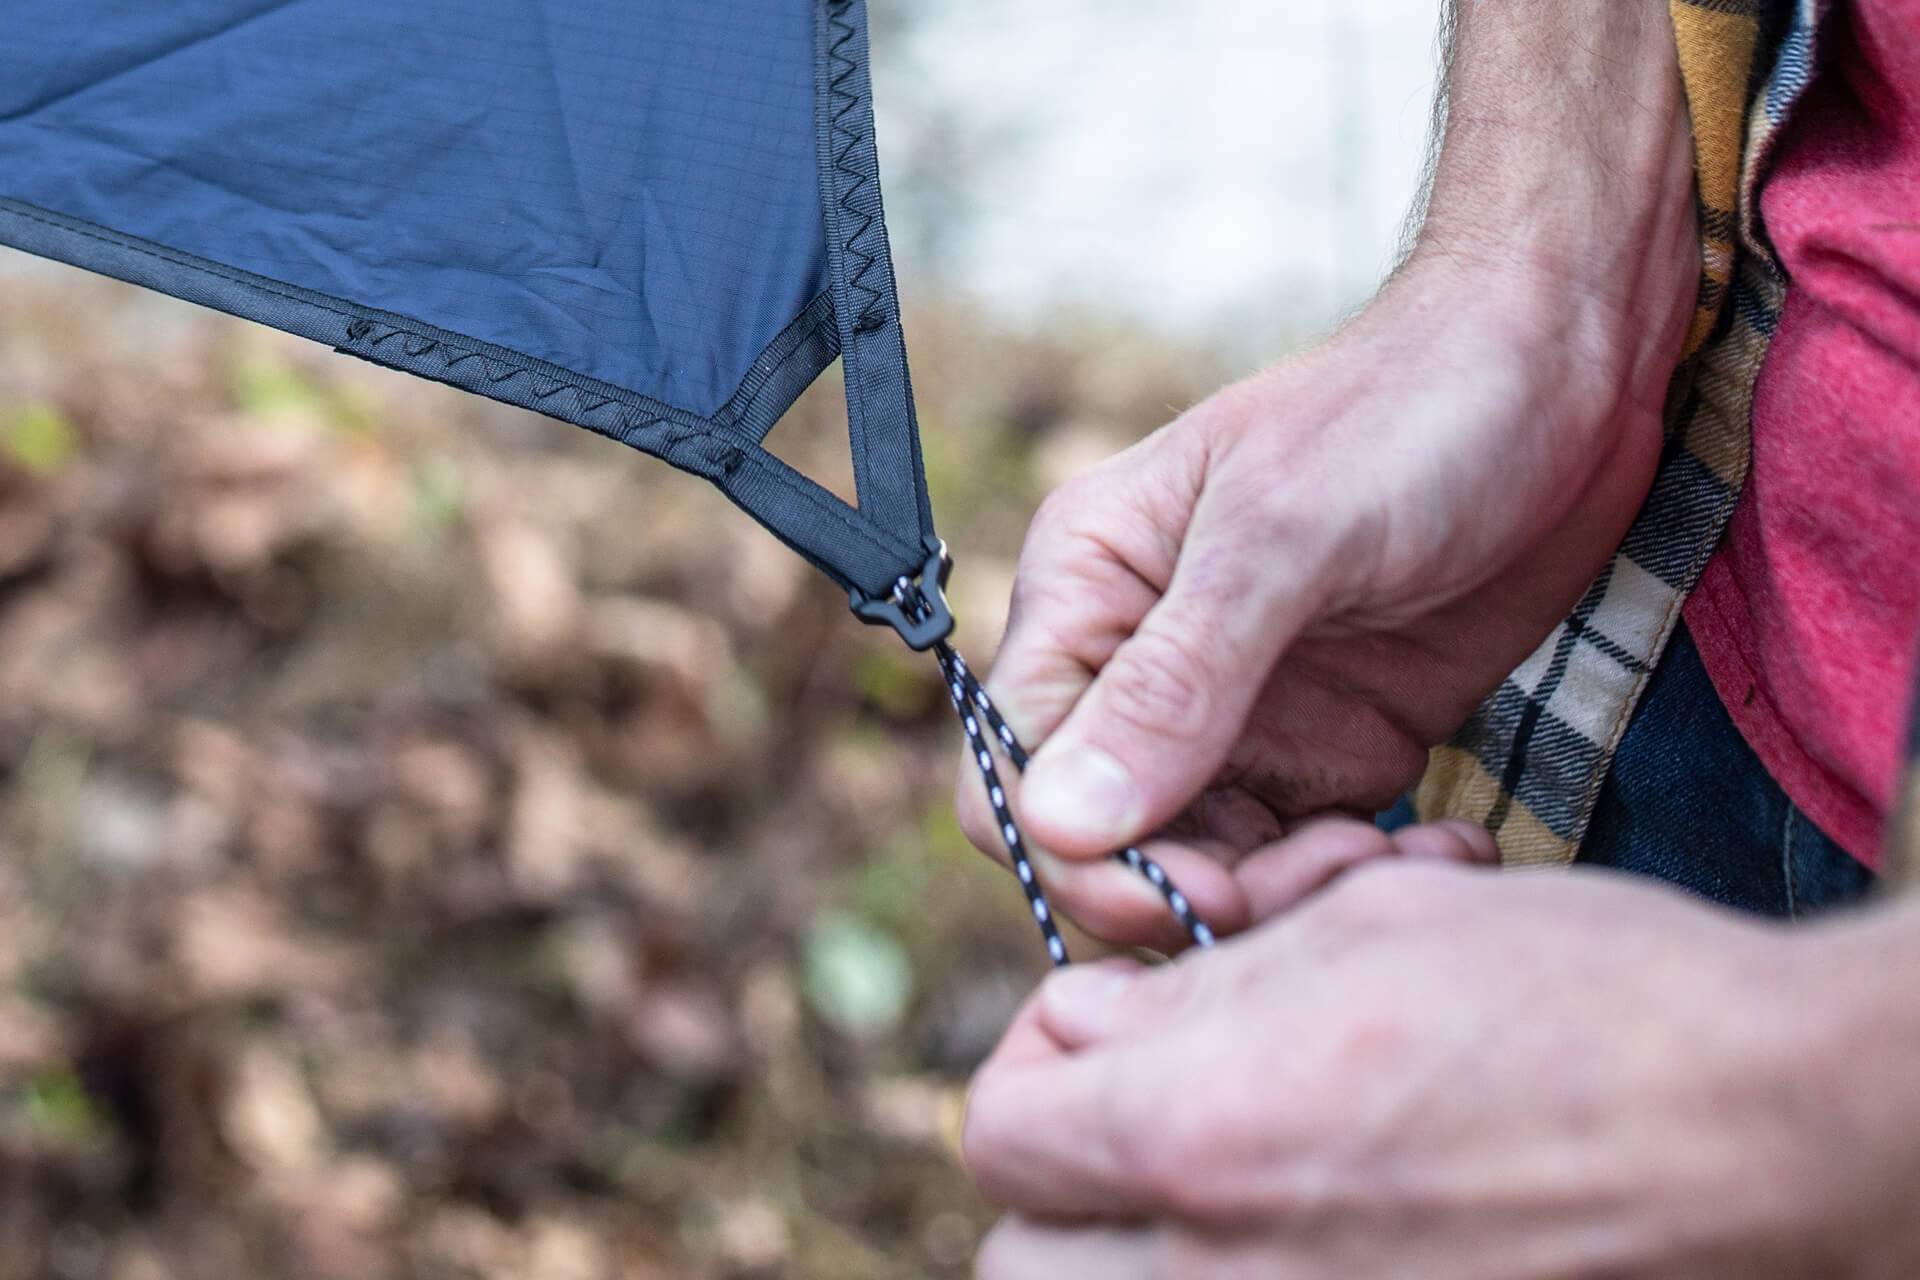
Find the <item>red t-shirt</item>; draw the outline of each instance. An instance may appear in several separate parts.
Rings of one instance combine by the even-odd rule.
[[[1871,867],[1878,865],[1884,823],[1893,806],[1920,624],[1920,0],[1852,0],[1839,6],[1824,34],[1821,72],[1796,111],[1760,201],[1766,229],[1791,280],[1785,308],[1755,391],[1753,472],[1728,534],[1684,614],[1717,690],[1749,744],[1792,801],[1839,844]]]

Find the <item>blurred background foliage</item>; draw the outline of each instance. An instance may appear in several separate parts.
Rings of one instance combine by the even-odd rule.
[[[1016,886],[963,842],[950,812],[955,737],[933,663],[850,621],[843,597],[702,485],[578,431],[120,285],[9,254],[0,257],[0,1279],[884,1277],[962,1276],[990,1216],[953,1155],[965,1081],[1044,966]],[[1432,14],[1408,0],[1301,9],[1235,1],[1196,17],[1130,0],[1047,10],[925,1],[882,11],[880,90],[930,483],[956,556],[961,647],[984,662],[993,650],[1025,519],[1061,479],[1163,423],[1228,376],[1325,328],[1388,262],[1417,161]],[[843,492],[850,489],[839,388],[830,374],[774,434],[779,451]],[[1163,132],[1112,114],[1155,67]],[[1062,87],[1021,101],[1019,83],[1043,72]],[[1327,110],[1295,112],[1305,74]]]
[[[0,1213],[0,1276],[12,1277],[894,1275],[961,1274],[986,1215],[951,1156],[963,1082],[1041,969],[1039,946],[1012,882],[964,846],[949,810],[953,728],[932,662],[849,620],[843,598],[704,487],[580,432],[102,280],[13,261],[0,294]],[[1109,339],[1095,349],[987,336],[962,316],[916,315],[932,482],[962,562],[963,645],[990,652],[1026,511],[1064,472],[1157,424],[1206,385],[1205,364]],[[842,414],[829,378],[779,430],[783,451],[844,485]]]

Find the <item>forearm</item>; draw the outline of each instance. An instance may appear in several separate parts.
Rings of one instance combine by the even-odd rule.
[[[1669,366],[1691,305],[1697,266],[1691,143],[1666,0],[1456,0],[1450,30],[1444,124],[1429,201],[1409,266],[1425,275],[1453,273],[1480,290],[1496,289],[1525,321],[1601,364],[1615,386],[1663,383]]]

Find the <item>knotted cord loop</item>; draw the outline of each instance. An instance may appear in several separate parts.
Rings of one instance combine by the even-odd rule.
[[[982,730],[979,717],[968,706],[975,685],[961,658],[944,640],[934,648],[947,683],[950,699],[965,731],[970,752],[981,775],[1000,834],[1042,934],[1050,958],[1057,967],[1070,963],[1064,941],[1059,933],[1016,822],[1011,813],[986,736]],[[1020,758],[1009,753],[1017,767],[1024,767]]]
[[[931,647],[941,668],[951,702],[962,727],[1014,871],[1024,891],[1053,964],[1065,967],[1071,960],[1013,814],[994,759],[994,741],[1019,772],[1025,773],[1031,756],[966,663],[944,636],[951,627],[951,616],[940,593],[950,567],[944,544],[930,539],[930,557],[921,581],[900,577],[886,601],[877,604],[855,596],[855,611],[867,621],[883,621],[895,626],[914,648]],[[1111,856],[1142,876],[1159,891],[1177,920],[1199,948],[1213,947],[1217,938],[1161,866],[1131,845]],[[927,628],[938,622],[938,638]]]
[[[954,703],[987,786],[989,798],[1016,870],[1035,905],[1056,964],[1067,963],[1063,948],[1056,952],[1053,943],[1057,938],[1045,909],[1043,893],[1032,877],[1031,866],[984,743],[978,720],[984,719],[1015,769],[1024,773],[1031,757],[961,656],[944,641],[935,646]],[[1216,939],[1211,927],[1199,919],[1191,904],[1159,864],[1131,845],[1111,856],[1144,877],[1162,894],[1176,920],[1200,948],[1213,947]]]

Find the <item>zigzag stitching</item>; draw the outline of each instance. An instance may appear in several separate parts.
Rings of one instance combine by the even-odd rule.
[[[530,370],[397,326],[384,326],[363,316],[349,321],[346,331],[347,338],[372,353],[396,338],[408,358],[420,361],[432,355],[446,371],[475,358],[483,358],[483,376],[488,383],[500,385],[523,373],[530,374],[532,397],[543,402],[562,392],[573,392],[577,417],[588,418],[616,403],[615,398],[559,380],[541,379]],[[619,420],[620,439],[631,445],[645,431],[671,419],[668,415],[631,407]],[[705,435],[704,429],[677,425],[660,440],[652,442],[654,451],[664,455],[688,439]]]
[[[837,35],[828,48],[829,62],[835,65],[828,84],[838,103],[830,118],[830,127],[837,141],[832,160],[837,171],[852,181],[840,184],[837,202],[849,224],[857,220],[858,227],[844,238],[844,251],[859,262],[859,268],[848,275],[848,289],[857,291],[864,297],[852,327],[857,332],[871,331],[886,321],[878,312],[883,292],[867,282],[878,263],[878,255],[861,247],[860,242],[865,239],[878,219],[854,206],[853,197],[872,180],[848,161],[861,144],[861,132],[846,121],[860,108],[860,97],[847,83],[858,73],[858,63],[844,51],[856,34],[855,26],[843,17],[845,5],[829,3],[828,20]]]
[[[347,343],[364,344],[364,353],[370,355],[386,342],[399,336],[408,359],[420,360],[434,352],[447,370],[480,354],[397,325],[383,325],[366,316],[330,305],[218,265],[176,254],[164,254],[141,244],[25,212],[24,219],[176,266],[187,265],[200,272],[277,297],[316,307],[345,320],[344,337]],[[631,405],[619,423],[622,442],[642,448],[632,437],[665,421],[677,424],[650,451],[664,457],[691,437],[708,437],[707,426],[679,424],[668,410],[655,411]],[[615,401],[584,388],[553,379],[542,389],[538,376],[534,376],[534,397],[544,400],[564,389],[575,392],[577,408],[592,404],[581,411],[581,419]],[[720,469],[730,473],[746,458],[739,446],[712,439]],[[595,428],[609,434],[611,423]],[[512,372],[536,372],[516,367]]]

